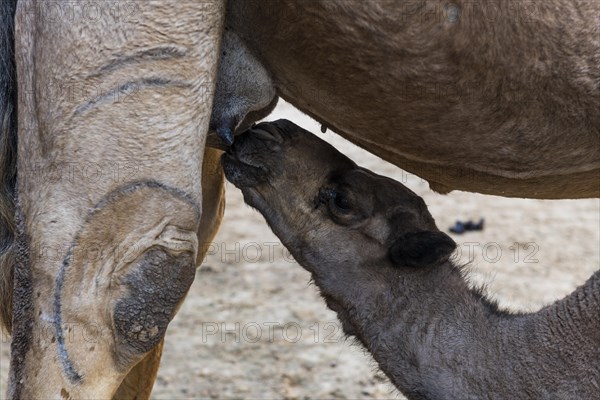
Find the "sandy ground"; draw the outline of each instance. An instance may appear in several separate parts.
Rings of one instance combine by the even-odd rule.
[[[161,367],[153,394],[154,399],[248,398],[320,399],[325,398],[400,398],[364,351],[350,340],[344,339],[334,313],[327,309],[309,282],[309,275],[294,262],[257,212],[244,205],[239,191],[228,184],[226,214],[219,232],[183,306],[169,328]],[[600,200],[550,201],[511,199],[458,192],[443,196],[431,192],[426,183],[369,154],[329,132],[320,135],[363,166],[401,181],[425,199],[439,226],[446,230],[456,219],[487,218],[485,231],[453,236],[459,245],[460,261],[471,261],[473,282],[487,284],[489,292],[503,305],[518,310],[535,310],[567,294],[587,279],[600,265]],[[319,132],[319,124],[282,102],[269,119],[286,118],[314,132]],[[0,348],[0,397],[5,395],[8,368],[9,340],[4,336]]]

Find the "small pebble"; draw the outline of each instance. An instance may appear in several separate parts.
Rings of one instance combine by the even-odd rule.
[[[484,229],[484,221],[483,217],[477,224],[471,221],[465,222],[460,221],[456,221],[455,225],[449,228],[449,231],[456,234],[461,234],[468,231],[480,231]]]

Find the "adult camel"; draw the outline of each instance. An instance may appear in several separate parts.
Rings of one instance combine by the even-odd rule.
[[[193,279],[194,266],[217,227],[222,207],[222,175],[215,162],[219,152],[205,149],[225,10],[223,1],[94,3],[90,6],[38,1],[2,1],[2,132],[2,266],[4,322],[11,318],[10,305],[14,304],[10,398],[147,397],[156,372],[164,333]],[[395,2],[327,1],[230,2],[225,23],[272,79],[264,107],[250,107],[236,118],[236,127],[245,127],[272,106],[275,92],[365,148],[429,180],[438,192],[459,189],[513,196],[549,198],[598,196],[599,56],[597,33],[600,4],[580,0],[540,2],[522,18],[503,18],[514,2],[494,2],[496,20],[480,7],[470,10],[471,3],[456,1],[448,9],[442,1],[415,3],[409,9]],[[12,23],[15,12],[15,56],[19,87],[14,86]]]
[[[428,180],[432,189],[444,193],[454,189],[513,197],[548,198],[574,198],[597,197],[600,193],[600,2],[584,0],[557,0],[526,2],[507,0],[487,2],[427,0],[406,2],[345,0],[316,2],[291,0],[258,2],[254,0],[236,0],[228,3],[226,27],[234,32],[271,74],[279,95],[349,140],[386,160]]]

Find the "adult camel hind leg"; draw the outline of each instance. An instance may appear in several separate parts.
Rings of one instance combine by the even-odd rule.
[[[161,359],[164,343],[164,339],[137,364],[132,368],[120,385],[117,391],[113,397],[113,400],[126,400],[133,399],[138,400],[149,399],[156,379]]]
[[[18,6],[16,21],[17,66],[19,73],[18,240],[9,398],[111,398],[129,372],[162,342],[165,331],[193,280],[199,249],[197,232],[201,224],[202,185],[201,178],[205,142],[212,102],[224,8],[221,1],[196,2],[154,1],[123,3],[95,3],[94,11],[65,2],[39,2],[24,0]]]
[[[207,252],[209,243],[214,237],[220,225],[223,216],[225,204],[223,172],[220,163],[222,151],[207,147],[204,155],[202,171],[202,191],[203,195],[202,210],[202,215],[198,232],[199,251],[195,266],[199,267]],[[113,399],[148,399],[157,375],[161,358],[164,340],[160,343],[137,364],[128,374],[119,387]]]

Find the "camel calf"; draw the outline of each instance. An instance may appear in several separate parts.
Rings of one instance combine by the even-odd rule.
[[[439,231],[423,200],[400,183],[360,167],[325,142],[288,121],[280,120],[273,123],[262,123],[240,136],[222,159],[226,177],[242,190],[246,203],[258,209],[298,262],[311,273],[328,306],[337,313],[346,334],[356,337],[368,350],[397,388],[410,399],[479,399],[486,398],[587,399],[598,398],[600,385],[600,271],[570,295],[534,313],[511,313],[500,309],[480,291],[470,288],[462,271],[448,259],[456,246],[451,238]]]

